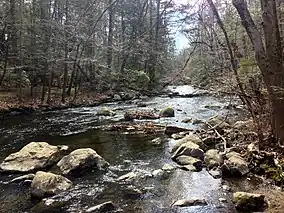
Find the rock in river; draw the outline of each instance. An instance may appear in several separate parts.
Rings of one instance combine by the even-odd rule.
[[[37,172],[32,182],[31,187],[31,195],[38,198],[43,198],[49,196],[55,195],[70,188],[72,186],[72,182],[68,179],[60,175],[56,175],[56,174],[39,171],[40,172]]]
[[[172,152],[173,153],[183,144],[190,142],[197,144],[198,146],[202,145],[202,140],[195,134],[191,132],[190,133],[176,143],[172,149],[171,153]]]
[[[86,170],[90,168],[94,168],[101,169],[107,167],[109,164],[99,155],[93,149],[89,148],[84,148],[86,149],[79,149],[75,150],[68,155],[62,158],[57,164],[61,171],[63,175],[68,175],[76,173],[81,173]]]
[[[116,114],[115,112],[105,107],[103,107],[99,109],[97,113],[98,116],[112,116]]]
[[[260,194],[255,194],[243,192],[237,192],[233,194],[233,202],[234,202],[237,209],[245,212],[258,211],[262,211],[265,206],[266,206],[265,197],[264,195]]]
[[[174,109],[172,107],[168,107],[166,108],[162,110],[161,109],[160,116],[163,117],[174,117],[175,115]]]
[[[173,153],[172,157],[173,159],[177,158],[177,157],[182,155],[189,156],[203,160],[204,158],[204,151],[201,149],[200,149],[198,145],[192,142],[188,142],[183,144]]]
[[[86,213],[104,212],[114,211],[116,208],[112,201],[108,201],[90,208],[86,210]]]
[[[65,146],[61,147],[57,146],[52,146],[45,142],[31,142],[25,146],[19,151],[10,155],[6,158],[5,159],[0,166],[0,170],[7,172],[28,172],[42,169],[52,165],[57,162],[60,158],[63,150],[65,151],[68,148]]]
[[[34,180],[32,179],[36,176],[33,174],[29,174],[25,175],[15,178],[8,182],[11,183],[18,183],[23,182],[28,180],[29,181]]]
[[[207,205],[207,203],[205,199],[200,199],[195,198],[191,199],[184,199],[176,201],[173,205],[173,206],[180,207],[196,206],[201,205]]]
[[[195,167],[197,169],[201,169],[202,167],[202,161],[198,159],[188,156],[183,155],[181,156],[180,156],[176,158],[176,162],[181,165],[191,165]]]

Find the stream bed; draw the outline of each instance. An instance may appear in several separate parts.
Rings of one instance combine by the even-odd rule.
[[[177,169],[165,179],[153,178],[145,178],[133,184],[123,184],[116,181],[118,177],[130,172],[138,172],[146,176],[155,170],[160,169],[167,163],[173,164],[169,152],[174,143],[172,139],[167,138],[164,134],[160,133],[148,135],[144,134],[129,134],[104,131],[99,127],[103,125],[122,122],[124,113],[128,110],[142,109],[140,110],[154,109],[158,111],[168,106],[174,107],[176,115],[174,118],[163,118],[151,121],[160,124],[170,124],[188,128],[197,128],[191,124],[181,123],[184,118],[201,119],[207,119],[216,115],[235,114],[237,111],[229,111],[225,109],[231,100],[214,98],[209,96],[204,96],[188,98],[163,96],[165,97],[144,98],[143,102],[147,107],[137,107],[137,103],[118,102],[108,103],[103,105],[115,111],[116,116],[96,116],[97,111],[103,106],[93,107],[88,107],[16,116],[0,121],[0,161],[12,153],[17,151],[27,144],[32,141],[44,141],[54,145],[68,145],[71,151],[80,148],[92,148],[100,155],[110,163],[111,167],[108,172],[89,172],[80,177],[72,179],[75,187],[52,198],[64,204],[59,208],[48,210],[32,208],[39,202],[30,198],[29,187],[19,184],[4,184],[7,181],[12,179],[18,175],[1,174],[0,181],[0,212],[6,213],[33,212],[83,212],[88,208],[107,201],[112,201],[120,208],[121,212],[134,213],[158,213],[162,212],[209,213],[235,212],[234,206],[232,205],[230,195],[222,189],[223,180],[212,178],[205,169],[200,172],[190,172]],[[180,208],[175,208],[171,206],[175,201],[194,197],[205,199],[209,205]],[[196,92],[192,87],[188,86],[169,87],[173,91],[182,94],[188,94]],[[164,142],[159,145],[154,145],[149,142],[160,136]],[[218,198],[225,198],[228,202],[221,203]],[[136,196],[136,191],[142,191],[142,195]]]

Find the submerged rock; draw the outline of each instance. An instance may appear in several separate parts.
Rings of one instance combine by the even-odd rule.
[[[137,178],[137,174],[133,172],[131,172],[126,174],[124,175],[123,175],[116,180],[120,181],[133,181]]]
[[[172,107],[168,107],[160,111],[160,116],[163,117],[174,117],[175,115],[174,109]]]
[[[97,112],[97,115],[100,116],[112,116],[116,114],[115,112],[105,107],[100,108]]]
[[[201,170],[199,168],[198,170],[195,166],[191,165],[185,165],[178,167],[183,170],[187,171],[196,172]]]
[[[110,165],[99,155],[94,150],[89,148],[84,148],[86,149],[79,149],[75,150],[68,155],[62,158],[57,164],[61,171],[63,175],[68,175],[76,173],[80,173],[86,170],[87,169],[94,168],[101,169],[105,168]]]
[[[152,176],[155,178],[161,179],[165,179],[169,178],[170,174],[171,171],[161,170],[163,169],[158,169],[156,170],[155,170],[152,172]]]
[[[31,213],[48,213],[46,212],[59,213],[64,212],[63,209],[68,203],[68,201],[59,200],[55,200],[51,198],[46,198],[48,199],[43,199],[42,201],[38,203],[33,207],[31,209]]]
[[[11,183],[18,183],[28,180],[33,180],[33,179],[35,176],[35,174],[29,174],[25,175],[15,178],[8,182]]]
[[[233,202],[234,202],[237,209],[243,211],[247,212],[256,211],[262,211],[265,206],[266,206],[265,197],[264,195],[260,194],[255,194],[244,192],[237,192],[233,194]]]
[[[60,175],[39,171],[40,172],[37,172],[32,182],[31,187],[31,195],[38,198],[42,198],[58,194],[63,191],[67,190],[68,189],[72,186],[72,182],[68,179]]]
[[[213,178],[218,179],[222,177],[222,173],[220,169],[218,168],[214,168],[208,171],[210,172],[208,172]]]
[[[104,212],[114,211],[116,208],[116,207],[113,203],[112,201],[108,201],[90,208],[86,210],[86,213]]]
[[[239,153],[234,152],[230,152],[226,154],[226,156],[228,160],[225,160],[223,165],[221,166],[222,174],[226,176],[229,175],[229,176],[234,175],[244,176],[245,175],[250,172],[249,171],[249,170],[247,162],[243,159]]]
[[[119,94],[115,94],[113,98],[114,101],[121,101],[122,99],[120,95]]]
[[[207,205],[207,203],[205,199],[202,199],[195,198],[191,199],[184,199],[176,201],[173,205],[173,206],[178,207],[185,207],[192,206]]]
[[[151,144],[160,145],[162,143],[162,139],[159,137],[157,138],[156,138],[152,140],[151,139]]]
[[[60,159],[62,152],[68,148],[65,146],[61,146],[63,147],[50,145],[45,142],[31,142],[25,146],[19,151],[8,156],[5,159],[0,166],[0,170],[7,172],[27,172],[39,170],[50,166],[57,162]]]
[[[137,199],[141,198],[141,195],[142,197],[144,193],[139,189],[132,185],[130,185],[123,189],[123,193],[125,198],[128,199]]]
[[[171,126],[166,126],[165,133],[165,134],[170,135],[177,133],[183,132],[187,132],[192,130],[186,128],[175,126],[173,126],[169,125]]]
[[[182,123],[191,123],[192,122],[192,118],[186,118],[182,120]]]
[[[127,121],[132,121],[136,119],[138,120],[145,119],[157,119],[160,117],[153,112],[149,111],[129,111],[124,114],[124,119]]]
[[[222,155],[219,154],[218,150],[214,149],[210,149],[212,150],[208,150],[205,154],[204,160],[207,167],[208,168],[210,169],[216,167],[221,166],[223,162],[223,159]]]
[[[169,164],[165,164],[162,168],[163,171],[167,171],[168,172],[172,171],[176,169],[173,165]]]

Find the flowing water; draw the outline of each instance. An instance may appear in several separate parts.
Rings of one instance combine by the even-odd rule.
[[[154,170],[160,169],[165,163],[173,163],[170,158],[169,151],[174,142],[161,133],[153,135],[137,134],[129,134],[104,131],[98,127],[106,124],[122,122],[123,115],[127,110],[138,109],[135,103],[111,103],[103,105],[113,109],[117,114],[113,117],[95,116],[100,107],[84,107],[80,108],[18,116],[0,121],[0,162],[11,153],[17,151],[31,141],[45,141],[54,145],[68,145],[71,151],[78,148],[93,148],[112,165],[108,172],[89,172],[80,177],[72,179],[74,185],[72,189],[58,195],[53,198],[63,204],[62,208],[44,210],[37,207],[38,212],[84,212],[87,208],[106,201],[113,201],[123,212],[138,213],[178,212],[199,213],[235,212],[228,196],[222,189],[222,179],[214,179],[204,170],[200,172],[189,172],[181,170],[175,170],[167,179],[151,178],[142,178],[134,184],[123,184],[116,181],[118,177],[132,171],[141,173],[146,177]],[[195,126],[181,122],[184,118],[206,119],[217,114],[219,115],[229,113],[224,108],[230,100],[220,99],[208,96],[203,97],[183,98],[156,97],[143,100],[147,107],[140,110],[154,109],[158,111],[168,106],[174,107],[177,115],[173,118],[165,118],[152,121],[163,124],[173,124],[194,129]],[[6,213],[31,212],[32,207],[38,202],[30,198],[29,187],[21,184],[5,184],[5,182],[17,176],[0,174],[0,212]],[[191,197],[205,198],[209,205],[181,208],[171,208],[174,201]],[[193,88],[188,86],[170,87],[170,90],[184,94],[195,92]],[[164,142],[160,145],[154,145],[149,142],[160,135]],[[218,198],[227,198],[228,203],[220,203]],[[132,191],[142,190],[142,195],[138,196]],[[207,109],[206,105],[220,106],[215,108]]]

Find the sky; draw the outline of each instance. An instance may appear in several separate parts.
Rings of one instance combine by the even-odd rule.
[[[188,47],[188,41],[186,37],[179,32],[178,31],[175,35],[175,41],[177,50],[180,50],[186,47],[187,45]],[[173,1],[177,4],[185,4],[189,3],[190,0],[175,0]],[[176,31],[179,29],[174,29],[174,31]]]

